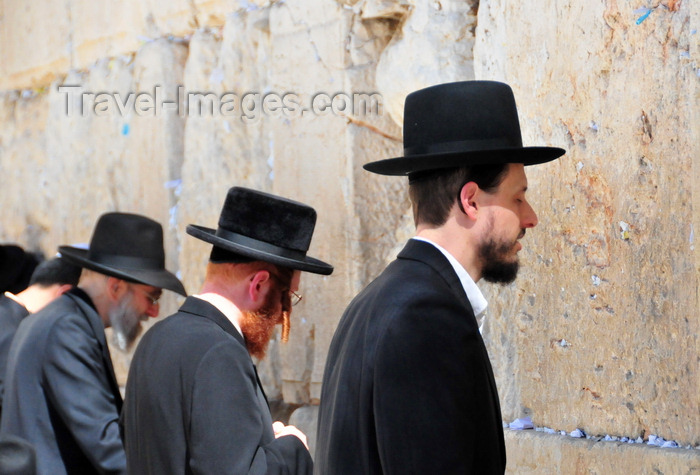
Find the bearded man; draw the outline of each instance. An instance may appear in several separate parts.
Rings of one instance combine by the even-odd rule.
[[[366,170],[385,175],[407,175],[417,235],[409,241],[393,262],[351,302],[340,321],[330,347],[323,380],[317,435],[316,468],[319,475],[432,474],[496,474],[505,472],[506,458],[499,400],[490,362],[476,320],[488,305],[475,283],[481,279],[508,284],[516,277],[521,237],[538,222],[536,214],[526,199],[527,182],[524,166],[550,161],[565,153],[559,148],[523,147],[513,93],[507,85],[484,80],[437,85],[412,93],[406,98],[404,120],[404,156],[366,164]]]
[[[72,474],[126,474],[126,458],[118,423],[122,402],[103,329],[112,326],[117,345],[126,350],[139,334],[141,321],[158,315],[159,307],[158,300],[163,288],[185,295],[185,289],[177,278],[164,267],[165,258],[161,225],[145,216],[121,213],[107,213],[100,217],[95,227],[88,250],[65,246],[58,247],[63,260],[83,268],[78,285],[36,313],[25,318],[19,326],[10,348],[7,368],[1,433],[19,436],[33,445],[37,456],[37,473],[49,475]]]
[[[154,325],[144,336],[131,363],[122,418],[129,474],[311,474],[313,466],[304,434],[294,427],[273,420],[251,356],[262,359],[275,326],[282,323],[282,341],[287,339],[291,306],[301,298],[297,295],[301,270],[326,275],[332,272],[332,266],[306,255],[316,222],[316,213],[311,207],[266,193],[239,187],[229,189],[216,230],[190,224],[186,233],[213,245],[203,285],[199,294],[189,297],[177,313]]]

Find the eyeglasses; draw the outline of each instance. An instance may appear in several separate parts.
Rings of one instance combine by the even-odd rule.
[[[133,286],[131,287],[137,290],[145,296],[150,302],[153,306],[157,305],[159,300],[162,295],[162,292],[160,292],[155,296],[139,287]]]
[[[301,301],[303,297],[299,294],[295,292],[290,289],[289,291],[289,295],[291,300],[291,306],[295,306]]]
[[[288,294],[291,302],[291,306],[295,306],[303,299],[302,295],[295,292],[290,289],[285,290]],[[284,284],[284,282],[281,278],[281,277],[274,273],[268,271],[270,274],[270,276],[274,277],[277,281],[283,284]],[[284,289],[283,292],[285,291]]]

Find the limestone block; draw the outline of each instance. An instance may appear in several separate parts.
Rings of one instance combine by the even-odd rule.
[[[46,240],[46,235],[52,224],[41,203],[41,197],[45,190],[47,177],[44,171],[48,161],[45,145],[46,141],[46,120],[48,113],[48,97],[47,93],[25,97],[18,93],[3,93],[0,97],[0,116],[3,125],[0,129],[0,169],[3,175],[0,197],[0,205],[4,211],[4,218],[0,227],[0,240],[4,242],[16,242],[26,248],[49,255],[57,249]]]
[[[133,81],[136,104],[142,98],[146,99],[153,98],[151,110],[149,101],[144,101],[142,109],[136,107],[133,114],[125,116],[121,129],[122,140],[126,139],[126,153],[119,162],[120,166],[115,171],[115,179],[129,186],[128,194],[118,201],[119,208],[139,210],[163,225],[166,251],[166,266],[180,276],[178,255],[180,247],[176,213],[182,175],[182,165],[184,158],[184,147],[183,140],[185,119],[178,114],[172,104],[166,105],[167,101],[173,102],[177,100],[176,89],[183,81],[184,69],[188,51],[186,46],[161,39],[143,46],[136,55],[133,66]],[[166,316],[181,299],[171,292],[167,292],[161,310],[161,316]]]
[[[207,144],[198,141],[207,135],[202,131],[211,118],[193,112],[201,105],[197,100],[190,100],[189,92],[210,91],[205,87],[200,87],[200,80],[207,75],[209,63],[218,59],[218,42],[214,37],[203,33],[197,33],[192,38],[187,53],[186,64],[178,81],[172,83],[173,93],[177,98],[179,107],[178,116],[183,128],[178,132],[182,138],[178,145],[182,147],[182,160],[179,165],[178,181],[174,189],[173,206],[171,210],[171,232],[177,236],[179,264],[184,282],[190,293],[196,293],[200,286],[206,260],[202,259],[199,252],[192,255],[188,251],[192,245],[203,252],[206,247],[203,242],[196,240],[185,233],[185,229],[188,224],[215,226],[216,218],[210,220],[208,215],[196,215],[191,217],[185,212],[202,196],[201,187],[208,181],[205,177],[213,175],[205,160],[209,150]],[[207,199],[211,200],[210,214],[215,213],[220,206],[216,201],[223,201],[223,193],[212,193]],[[192,150],[202,154],[195,157],[195,162],[201,158],[201,169],[195,174],[188,166],[188,162],[192,157]],[[200,181],[196,181],[195,196],[190,195],[192,182],[201,175],[205,176]]]
[[[99,116],[95,114],[92,101],[83,98],[82,93],[92,94],[106,90],[128,91],[131,87],[131,65],[119,61],[112,64],[112,70],[104,63],[94,66],[96,74],[75,72],[69,75],[61,82],[52,84],[49,94],[50,103],[47,130],[47,151],[49,160],[46,170],[48,191],[42,197],[45,202],[42,207],[52,219],[51,238],[58,244],[77,242],[89,242],[93,226],[100,214],[116,209],[115,196],[115,184],[112,180],[114,166],[123,153],[124,146],[120,132],[121,121],[118,116],[110,114]],[[56,220],[56,210],[62,210],[64,219]]]
[[[308,403],[310,398],[310,374],[313,363],[315,330],[319,317],[332,311],[332,303],[322,297],[334,292],[343,292],[343,281],[335,276],[343,274],[342,261],[346,251],[343,245],[335,247],[333,243],[343,243],[344,221],[347,212],[342,190],[337,180],[347,165],[348,158],[344,149],[337,146],[337,137],[344,134],[345,120],[336,116],[316,116],[310,111],[293,116],[270,117],[271,149],[274,177],[273,191],[313,206],[317,210],[318,220],[309,254],[337,265],[334,275],[327,277],[304,274],[300,290],[307,297],[292,313],[292,330],[289,343],[281,347],[283,390],[284,401],[296,403]],[[309,2],[291,2],[272,8],[270,16],[271,48],[271,61],[269,74],[272,91],[292,91],[301,97],[312,97],[315,92],[333,91],[344,82],[343,68],[346,58],[342,42],[347,32],[347,21],[337,15],[343,11],[335,2],[322,2],[318,9],[311,9]],[[298,75],[299,67],[307,72],[303,75]]]
[[[193,3],[185,0],[180,0],[168,2],[162,2],[155,0],[146,0],[140,3],[141,9],[141,15],[146,19],[147,27],[147,35],[154,37],[154,38],[169,35],[181,36],[190,34],[198,27],[196,19],[196,9]]]
[[[360,15],[354,14],[352,19],[351,32],[348,39],[349,44],[347,45],[351,67],[350,71],[361,71],[368,68],[373,76],[378,61],[382,52],[391,40],[397,29],[398,20],[393,20],[390,12],[380,12],[386,16],[365,17],[366,9],[363,9]],[[385,111],[384,102],[382,101],[383,116]]]
[[[299,403],[318,401],[327,348],[336,324],[352,294],[350,283],[359,266],[353,260],[353,252],[358,249],[357,222],[358,208],[367,204],[355,194],[354,184],[356,171],[366,159],[364,155],[377,149],[377,137],[381,142],[387,140],[375,132],[386,126],[386,121],[381,113],[369,114],[354,110],[316,112],[310,110],[302,114],[269,120],[273,136],[272,151],[274,155],[274,191],[314,206],[319,214],[310,254],[330,262],[336,267],[332,276],[325,277],[308,274],[303,277],[301,290],[306,299],[292,314],[293,329],[289,344],[281,346],[284,401]],[[371,29],[359,24],[360,20],[351,9],[340,7],[333,2],[324,2],[319,8],[311,10],[307,2],[288,2],[271,8],[272,61],[269,74],[272,91],[295,91],[309,110],[312,104],[304,101],[321,93],[329,95],[375,92],[374,75],[362,69],[375,62],[386,35],[375,35]],[[359,32],[367,41],[345,43],[351,32]],[[305,394],[306,399],[296,399]]]
[[[408,1],[384,0],[366,0],[358,4],[361,9],[361,15],[363,20],[372,19],[390,19],[401,20],[409,12],[411,5]]]
[[[187,51],[186,47],[163,40],[159,40],[147,44],[137,53],[133,64],[132,95],[126,94],[127,100],[133,99],[133,109],[127,108],[125,113],[118,112],[111,118],[118,122],[118,127],[109,127],[112,132],[118,132],[117,142],[124,147],[124,154],[115,161],[113,173],[115,182],[129,187],[115,196],[115,206],[119,209],[140,212],[162,223],[165,232],[168,268],[177,269],[177,243],[175,231],[171,220],[177,197],[177,184],[181,177],[181,166],[183,158],[182,136],[184,128],[184,119],[177,114],[174,106],[169,108],[165,101],[175,101],[177,85],[181,84]]]
[[[351,262],[349,268],[350,293],[348,300],[353,297],[383,269],[392,250],[398,242],[394,230],[399,227],[408,204],[405,179],[382,176],[366,172],[361,166],[369,162],[403,155],[401,131],[392,118],[387,107],[386,98],[377,87],[376,68],[384,49],[395,32],[398,24],[385,18],[364,18],[368,3],[363,3],[362,15],[355,15],[352,30],[351,55],[352,65],[347,74],[358,91],[377,91],[381,104],[375,114],[372,110],[357,110],[348,127],[348,145],[353,157],[353,164],[343,183],[348,189],[353,190],[354,224],[350,227],[348,239],[351,247]]]
[[[487,287],[490,305],[485,334],[494,365],[506,420],[528,413],[537,424],[570,431],[579,426],[594,434],[655,434],[684,443],[698,443],[697,395],[698,263],[693,241],[697,213],[690,198],[700,187],[693,161],[700,153],[698,134],[698,77],[689,60],[690,4],[672,8],[661,4],[640,24],[628,5],[572,3],[560,8],[552,4],[513,4],[497,1],[481,5],[475,58],[477,77],[506,80],[514,86],[526,144],[553,144],[565,147],[569,153],[557,162],[529,169],[530,200],[539,215],[540,225],[526,235],[521,257],[524,267],[516,283],[506,288]]]
[[[692,160],[692,182],[696,184],[693,188],[691,201],[693,212],[693,222],[691,230],[693,232],[689,238],[689,243],[694,254],[695,271],[696,275],[700,275],[700,245],[697,244],[697,238],[695,233],[700,232],[700,188],[696,185],[700,182],[700,162],[696,158]],[[697,105],[700,101],[700,88],[696,82],[694,90],[694,94],[695,106],[689,118],[690,123],[695,125],[689,132],[689,137],[690,143],[700,144],[700,127],[696,124],[700,124],[700,109]],[[696,34],[691,36],[689,48],[689,54],[694,58],[700,57],[700,37]],[[690,13],[690,24],[694,27],[700,24],[700,8],[693,7]],[[700,284],[696,288],[696,301],[700,303]],[[696,75],[700,75],[700,73],[696,68]],[[689,98],[693,101],[693,95]],[[697,382],[700,377],[696,377]]]
[[[59,74],[67,70],[71,63],[71,29],[69,7],[65,2],[53,2],[49,0],[30,2],[18,2],[10,0],[1,0],[0,5],[0,16],[2,23],[0,30],[0,90],[30,88],[47,85]],[[31,37],[34,41],[27,41]]]
[[[186,224],[196,224],[216,228],[220,211],[228,189],[233,186],[245,186],[266,191],[270,189],[267,141],[263,139],[260,121],[252,124],[242,119],[240,104],[235,114],[216,114],[198,112],[199,108],[193,102],[190,106],[185,133],[185,160],[183,166],[182,192],[178,208],[179,232],[182,236],[181,263],[184,277],[193,289],[197,289],[203,280],[205,267],[211,246],[185,234]],[[249,33],[255,36],[247,41],[253,42],[262,32],[252,26],[258,19],[256,12],[232,15],[221,39],[204,32],[196,33],[191,42],[184,87],[187,92],[211,93],[218,98],[225,93],[233,94],[240,99],[246,92],[259,90],[255,68],[243,68],[248,64],[256,64],[256,50],[249,48],[250,43],[243,41]]]
[[[169,214],[166,182],[174,178],[168,165],[171,161],[177,163],[178,146],[160,141],[166,136],[178,141],[177,130],[157,133],[153,129],[168,127],[168,122],[160,117],[142,117],[129,106],[133,104],[136,94],[144,92],[152,93],[153,82],[159,82],[165,86],[178,73],[173,65],[162,66],[169,61],[176,61],[166,45],[154,43],[150,48],[158,48],[158,52],[151,56],[144,52],[149,66],[144,69],[144,61],[138,58],[133,65],[130,59],[100,62],[87,73],[77,73],[67,76],[62,84],[55,84],[50,90],[49,127],[47,148],[50,152],[47,174],[50,178],[51,207],[75,212],[83,230],[91,230],[98,215],[112,209],[144,213],[161,222],[167,230]],[[53,233],[62,240],[85,240],[90,237],[74,227],[77,221],[53,224]],[[148,77],[148,67],[158,71],[160,65],[161,81]],[[126,102],[123,112],[116,104],[116,98]],[[58,90],[67,86],[76,87],[68,92]],[[103,94],[104,102],[95,99],[98,94]],[[81,111],[80,102],[82,96],[85,109]],[[134,67],[137,75],[137,81],[133,81]],[[64,193],[65,189],[72,189],[72,194]]]
[[[72,59],[71,67],[79,69],[87,68],[100,59],[132,54],[138,50],[147,31],[146,18],[142,13],[140,3],[135,1],[115,2],[103,0],[94,1],[84,0],[70,0],[71,39]]]
[[[640,474],[655,473],[678,475],[688,475],[700,471],[700,451],[692,449],[666,448],[651,447],[643,444],[634,444],[576,439],[566,436],[553,435],[532,431],[514,431],[505,429],[507,457],[506,474],[559,474],[564,475],[590,473],[594,474],[619,473],[636,473]]]
[[[315,452],[317,432],[318,412],[318,406],[305,406],[297,409],[292,413],[289,421],[289,425],[294,425],[307,436],[307,442],[310,452],[313,458]]]
[[[203,242],[191,237],[185,233],[186,225],[193,224],[216,228],[219,213],[229,182],[230,169],[227,164],[225,151],[219,143],[222,128],[211,115],[194,113],[186,119],[184,147],[184,158],[180,199],[177,208],[177,231],[181,240],[180,265],[183,271],[183,277],[193,292],[197,292],[203,280],[205,267],[211,247]],[[189,91],[199,92],[210,92],[212,88],[208,79],[218,60],[220,40],[211,35],[198,31],[190,42],[190,51],[185,72],[183,87],[186,95]],[[188,113],[197,109],[204,101],[187,101]]]
[[[474,79],[472,50],[474,43],[474,29],[476,25],[476,12],[479,2],[443,0],[438,2],[410,1],[411,7],[404,20],[401,30],[383,52],[376,71],[377,84],[385,100],[386,108],[397,124],[403,125],[403,107],[405,98],[409,93],[427,86],[453,81]],[[396,18],[396,9],[383,8],[390,18]],[[398,8],[402,8],[404,2],[393,2]]]
[[[171,35],[182,37],[193,33],[197,28],[206,27],[220,28],[224,25],[226,15],[235,11],[258,8],[268,2],[254,2],[223,0],[209,0],[170,2],[145,1],[139,2],[133,0],[122,2],[72,0],[66,3],[46,2],[34,2],[26,4],[4,0],[0,5],[0,16],[4,25],[0,32],[0,89],[15,89],[45,87],[72,68],[87,69],[98,60],[133,54],[146,42]],[[36,39],[32,44],[22,39],[30,36]]]
[[[142,15],[146,20],[149,34],[156,36],[174,35],[181,36],[193,34],[197,29],[206,28],[218,29],[225,26],[227,16],[236,13],[243,13],[266,8],[273,2],[266,0],[201,0],[170,2],[162,2],[155,0],[150,0],[142,4]]]
[[[194,0],[193,4],[196,14],[196,24],[200,27],[221,27],[226,25],[226,17],[234,12],[251,11],[264,8],[271,3],[267,0]]]

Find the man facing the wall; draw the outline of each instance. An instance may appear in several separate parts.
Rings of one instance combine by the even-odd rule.
[[[139,334],[142,320],[159,315],[158,301],[163,288],[185,295],[185,289],[177,278],[164,267],[165,258],[162,227],[157,222],[140,215],[121,213],[106,213],[100,217],[95,227],[88,250],[65,246],[58,247],[62,258],[83,268],[78,285],[36,313],[25,318],[20,325],[11,345],[7,368],[1,432],[23,438],[35,447],[37,458],[37,473],[43,475],[82,474],[126,474],[126,458],[118,423],[122,402],[105,336],[105,328],[111,326],[118,346],[126,350]]]
[[[218,230],[191,225],[186,230],[191,235],[213,245],[200,294],[188,298],[177,313],[154,325],[142,339],[131,363],[122,418],[129,473],[142,475],[231,474],[311,474],[313,466],[304,434],[294,427],[273,421],[252,357],[262,358],[275,326],[282,323],[282,340],[286,342],[291,306],[300,298],[297,294],[301,270],[326,275],[332,272],[332,266],[306,255],[315,228],[316,214],[312,207],[265,193],[235,186],[229,190],[220,216]]]
[[[475,318],[488,305],[475,283],[481,279],[508,284],[516,278],[521,237],[538,222],[536,214],[526,199],[527,182],[524,166],[550,161],[565,153],[559,148],[523,147],[512,89],[504,84],[485,80],[436,85],[410,94],[406,99],[404,119],[404,156],[366,164],[366,170],[385,175],[407,175],[417,232],[393,262],[349,304],[333,337],[325,370],[319,415],[316,460],[317,473],[334,475],[504,473],[506,458],[499,401],[492,370]]]

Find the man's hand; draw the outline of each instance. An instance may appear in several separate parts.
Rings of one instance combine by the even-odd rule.
[[[287,435],[293,435],[300,439],[307,449],[308,450],[307,438],[306,435],[294,426],[290,425],[286,426],[280,421],[273,422],[273,430],[276,438]]]

